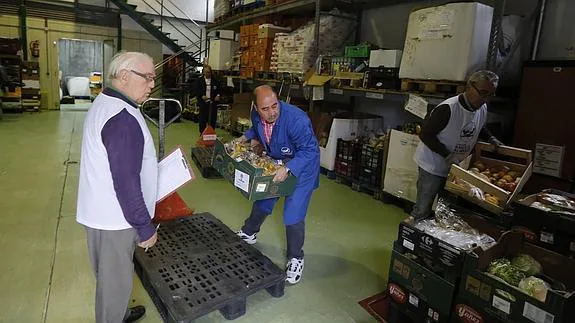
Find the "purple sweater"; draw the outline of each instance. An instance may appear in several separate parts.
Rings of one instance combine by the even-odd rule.
[[[110,169],[117,198],[126,220],[130,225],[136,229],[141,242],[150,239],[156,231],[146,206],[142,192],[140,174],[142,166],[144,147],[144,137],[138,121],[125,109],[108,120],[101,132],[102,141],[107,151]],[[135,110],[138,106],[122,94],[110,88],[106,88],[103,93],[120,99],[131,105]]]

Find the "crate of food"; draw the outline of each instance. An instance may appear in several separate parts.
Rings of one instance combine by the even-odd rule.
[[[487,248],[493,245],[505,229],[487,220],[483,216],[461,207],[440,197],[435,212],[435,216],[415,223],[411,220],[407,219],[400,223],[396,248],[399,253],[410,253],[420,258],[428,267],[432,271],[452,283],[457,282],[462,272],[466,253]]]
[[[259,155],[256,149],[252,149],[249,143],[223,143],[218,139],[215,144],[212,165],[223,177],[231,183],[246,197],[251,201],[291,195],[295,189],[297,180],[291,173],[284,182],[279,183],[273,182],[274,175],[284,161],[276,161],[268,157]]]
[[[358,179],[359,171],[359,156],[361,144],[358,140],[344,140],[340,138],[337,141],[334,169],[336,175],[344,179],[352,181]]]
[[[551,323],[565,323],[572,322],[575,315],[575,260],[527,242],[521,232],[513,231],[508,231],[501,236],[497,243],[487,250],[470,254],[466,257],[459,295],[471,307],[483,311],[500,318],[505,322],[530,323],[534,322]]]
[[[478,205],[494,214],[501,215],[521,190],[532,174],[532,151],[506,146],[497,148],[497,154],[494,147],[486,143],[480,142],[476,144],[475,153],[470,156],[459,165],[452,165],[446,182],[445,189],[450,192]]]
[[[512,218],[513,229],[522,231],[526,239],[535,244],[540,246],[571,257],[575,257],[575,194],[552,189],[548,189],[536,194],[530,195],[514,203],[514,214]]]

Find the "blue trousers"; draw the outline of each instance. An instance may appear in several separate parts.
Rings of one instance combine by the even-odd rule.
[[[287,255],[288,259],[294,258],[303,259],[304,255],[303,247],[305,238],[305,218],[313,190],[301,187],[296,189],[294,193],[286,198],[284,206],[284,223],[286,227]],[[261,200],[254,203],[249,217],[245,221],[242,231],[247,234],[251,235],[259,232],[262,225],[268,215],[272,213],[273,209],[279,198],[273,198],[271,199]]]

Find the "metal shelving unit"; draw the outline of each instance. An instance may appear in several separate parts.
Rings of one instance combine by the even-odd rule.
[[[336,4],[346,4],[351,8],[355,8],[359,23],[356,30],[361,30],[361,11],[393,5],[409,3],[417,4],[422,1],[412,0],[406,1],[388,0],[296,0],[284,3],[261,8],[235,16],[220,22],[208,25],[207,32],[224,28],[235,29],[239,30],[239,26],[246,23],[250,20],[268,15],[275,14],[315,15],[315,44],[319,44],[319,22],[321,14],[327,14],[323,11],[333,8]],[[429,104],[436,105],[448,96],[437,94],[416,93],[388,90],[374,90],[359,88],[330,88],[326,85],[326,101],[328,95],[339,95],[352,98],[359,97],[387,101],[406,101],[410,93],[425,97]],[[485,1],[477,0],[494,6],[494,13],[491,30],[486,68],[494,70],[507,64],[497,64],[497,54],[502,41],[501,22],[505,9],[506,0],[495,0]],[[276,84],[278,80],[270,80],[254,79],[249,82],[237,77],[240,83],[240,91],[243,92],[244,85]],[[310,110],[313,110],[313,100],[310,100]],[[317,46],[316,47],[316,59],[319,55]],[[512,52],[509,57],[513,56]]]

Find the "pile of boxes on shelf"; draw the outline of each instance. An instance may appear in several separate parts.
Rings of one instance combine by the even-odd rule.
[[[23,86],[21,96],[22,101],[22,105],[25,110],[32,111],[37,111],[40,109],[41,101],[40,85],[39,62],[25,61],[22,64],[22,80]]]
[[[241,58],[241,65],[240,76],[249,78],[254,76],[254,72],[259,72],[270,71],[272,59],[272,51],[274,43],[274,39],[277,33],[282,32],[289,31],[289,28],[284,28],[272,25],[273,24],[263,24],[261,25],[255,24],[245,25],[240,27],[240,46],[242,51]]]

